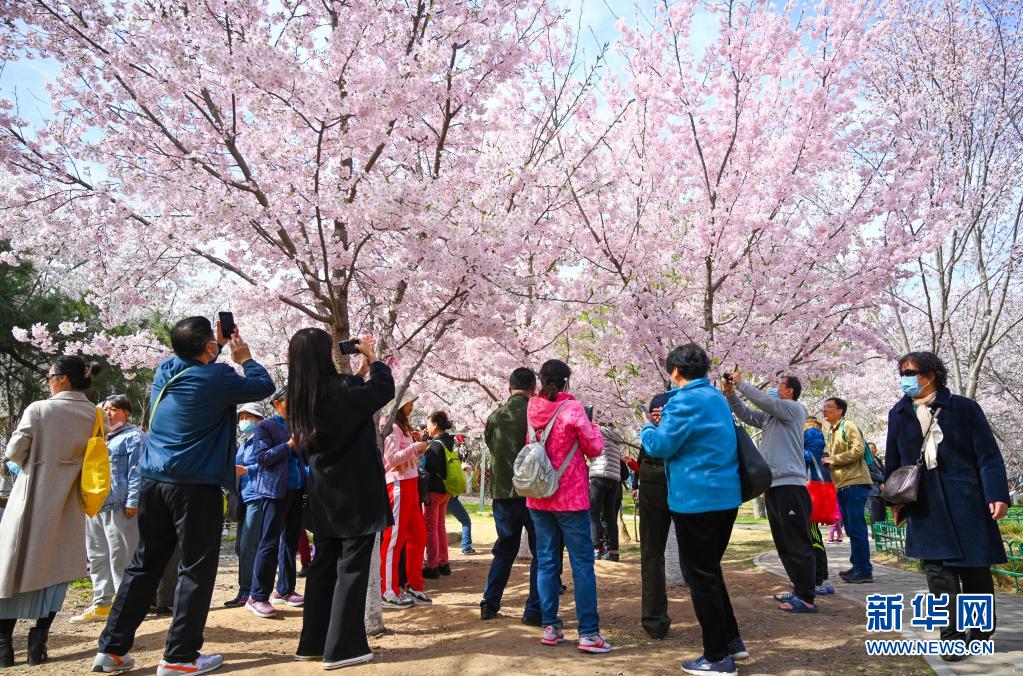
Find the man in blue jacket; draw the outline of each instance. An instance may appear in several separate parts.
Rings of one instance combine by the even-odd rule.
[[[219,560],[222,518],[222,489],[234,487],[236,444],[234,430],[237,405],[267,398],[275,389],[269,373],[252,358],[248,347],[236,330],[230,341],[204,317],[189,317],[176,323],[170,336],[174,353],[158,365],[152,389],[149,438],[139,466],[143,477],[139,509],[140,544],[120,586],[100,642],[92,671],[109,673],[131,669],[135,659],[128,654],[167,563],[178,545],[182,553],[173,619],[168,631],[164,656],[157,672],[158,676],[206,674],[224,664],[220,655],[199,655]],[[227,364],[216,363],[224,344],[229,344],[233,361],[242,366],[244,377]]]

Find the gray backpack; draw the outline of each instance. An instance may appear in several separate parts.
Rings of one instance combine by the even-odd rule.
[[[542,437],[533,441],[537,434],[527,420],[528,434],[528,443],[519,453],[514,461],[512,483],[517,495],[529,498],[548,498],[558,490],[560,480],[579,446],[578,438],[559,470],[554,469],[546,450],[545,443],[562,408],[566,402],[562,402],[542,432]]]

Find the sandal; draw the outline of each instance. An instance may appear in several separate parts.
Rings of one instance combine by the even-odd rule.
[[[791,599],[779,606],[779,609],[785,612],[794,613],[817,613],[818,611],[817,607],[809,605],[794,595]]]
[[[785,603],[790,601],[794,598],[797,598],[793,592],[789,592],[785,593],[774,594],[774,599],[779,602]]]

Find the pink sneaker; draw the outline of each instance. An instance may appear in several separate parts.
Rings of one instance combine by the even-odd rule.
[[[559,627],[548,625],[545,629],[541,641],[544,645],[556,646],[560,643],[565,641],[563,630]]]
[[[301,607],[304,603],[304,596],[300,595],[295,592],[292,592],[284,596],[282,596],[276,591],[272,593],[270,600],[271,604],[276,605],[287,605],[293,607]]]
[[[276,616],[276,612],[271,604],[265,601],[255,601],[250,597],[245,606],[247,610],[258,617],[263,618],[272,618]]]

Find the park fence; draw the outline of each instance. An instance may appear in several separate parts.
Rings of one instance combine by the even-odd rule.
[[[1019,593],[1023,590],[1023,508],[1010,508],[1008,515],[999,523],[1008,562],[991,568],[997,587]],[[905,528],[898,526],[889,519],[872,524],[872,530],[876,552],[885,554],[908,560],[913,560],[905,554]]]

